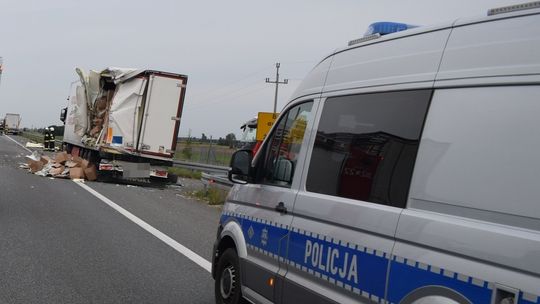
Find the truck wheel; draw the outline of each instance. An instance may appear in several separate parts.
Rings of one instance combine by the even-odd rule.
[[[169,183],[176,184],[178,180],[178,175],[170,173],[169,174],[167,179]]]
[[[223,253],[219,259],[216,270],[215,287],[215,292],[216,304],[236,304],[243,303],[241,292],[241,285],[239,263],[239,259],[236,252],[233,248],[229,248]]]

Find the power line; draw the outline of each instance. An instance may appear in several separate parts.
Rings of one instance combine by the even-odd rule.
[[[195,104],[194,106],[190,107],[188,106],[184,108],[187,110],[194,110],[206,107],[206,106],[210,106],[218,103],[230,100],[230,98],[224,99],[225,98],[220,98],[208,103],[202,104]],[[260,86],[255,88],[256,89],[251,90],[239,95],[235,95],[234,97],[236,98],[245,96],[262,90],[266,88],[265,86],[258,85]]]
[[[238,92],[251,88],[251,87],[259,82],[259,80],[255,80],[253,81],[245,84],[245,86],[222,93],[221,94],[217,93],[211,96],[209,96],[205,98],[199,98],[190,95],[189,97],[190,101],[191,99],[195,99],[199,100],[198,104],[203,104],[207,101],[213,102],[211,101],[216,99],[214,98],[221,98],[225,96],[228,96],[233,95]]]
[[[216,94],[221,90],[231,86],[232,85],[240,82],[247,79],[251,78],[256,75],[261,73],[264,71],[268,70],[271,66],[266,66],[263,68],[259,69],[240,78],[227,83],[218,88],[208,91],[201,95],[195,95],[194,97],[200,98],[201,97],[210,96],[216,93]],[[258,80],[254,82],[254,83],[258,82]]]
[[[251,78],[256,75],[268,69],[271,66],[266,66],[263,68],[258,69],[253,72],[246,75],[236,80],[234,80],[216,89],[208,90],[201,94],[191,95],[188,97],[191,99],[198,99],[200,104],[201,104],[208,100],[213,100],[215,95],[219,95],[219,98],[230,95],[243,90],[258,82],[257,80],[247,83],[242,87],[238,89],[234,89],[227,91],[226,89],[232,85],[238,83],[242,82],[244,80]],[[312,64],[316,61],[311,60],[307,61],[295,61],[287,62],[287,65],[304,64],[310,63]],[[293,81],[302,80],[302,78],[288,78],[289,81]],[[220,93],[221,90],[226,90],[223,93]]]

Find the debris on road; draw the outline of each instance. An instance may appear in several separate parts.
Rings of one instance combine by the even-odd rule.
[[[34,174],[40,176],[63,178],[70,178],[74,180],[82,180],[86,179],[92,181],[97,179],[97,171],[95,166],[87,161],[77,156],[73,157],[69,154],[65,152],[60,152],[55,155],[54,159],[47,156],[41,155],[38,151],[34,151],[31,155],[26,156],[27,160],[27,164],[20,164],[18,168],[25,169]]]
[[[44,147],[45,146],[41,143],[37,143],[31,142],[30,141],[25,144],[26,149],[27,148],[34,148],[43,149]]]
[[[40,155],[38,151],[35,151],[30,155],[25,156],[26,158],[36,161],[40,159]]]

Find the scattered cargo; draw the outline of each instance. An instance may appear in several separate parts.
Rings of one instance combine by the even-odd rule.
[[[37,150],[30,155],[26,156],[27,160],[27,164],[21,164],[21,168],[26,169],[30,172],[37,175],[60,178],[85,179],[92,181],[97,179],[97,173],[96,166],[88,161],[77,156],[72,156],[65,151],[57,153],[53,158],[44,155],[40,155]]]

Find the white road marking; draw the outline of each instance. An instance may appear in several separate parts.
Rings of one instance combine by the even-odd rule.
[[[207,271],[211,273],[211,263],[188,248],[177,242],[171,238],[134,215],[118,205],[106,197],[96,191],[85,184],[81,182],[75,182],[80,186],[87,191],[129,219],[133,222],[153,235],[177,251],[182,254]]]
[[[14,142],[21,147],[31,153],[33,152],[33,151],[27,148],[23,145],[17,141],[11,138],[10,136],[6,135],[5,136],[5,137]]]
[[[211,273],[211,263],[200,256],[188,248],[184,246],[150,225],[102,195],[82,182],[74,182],[102,201],[129,219],[133,222],[153,235],[200,266],[207,271]],[[24,149],[31,153],[34,152],[10,137],[6,135],[6,137]]]

